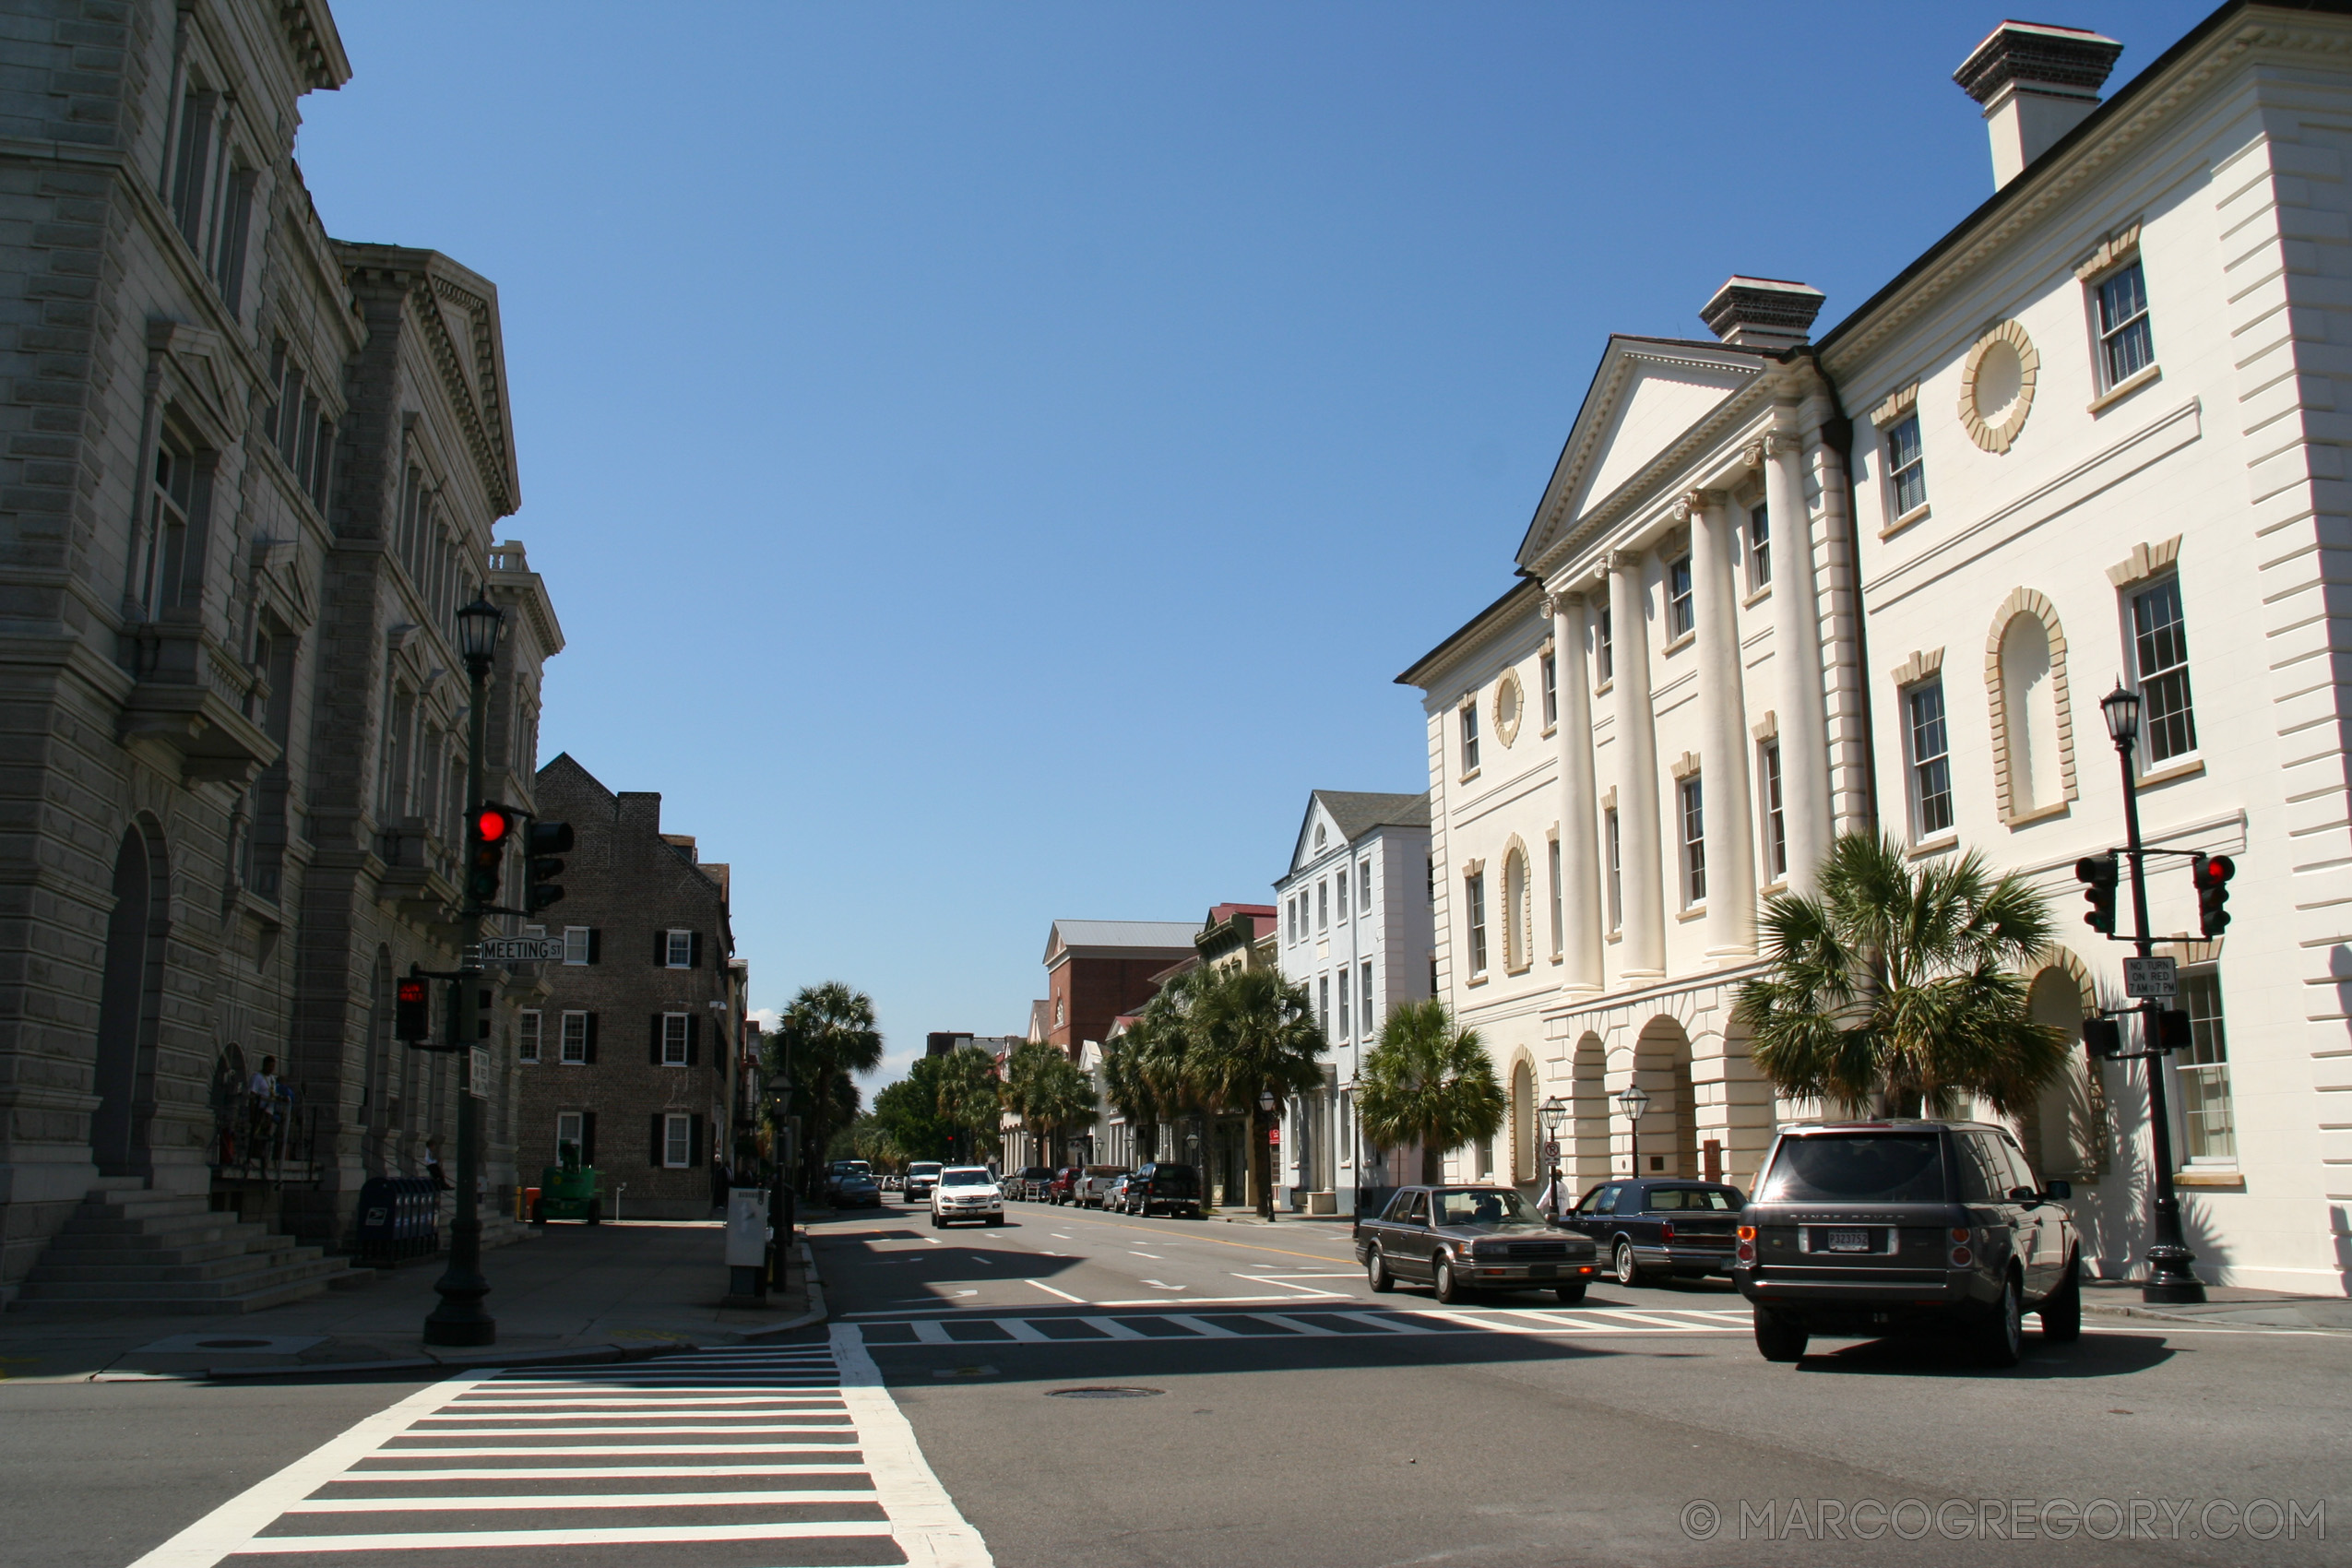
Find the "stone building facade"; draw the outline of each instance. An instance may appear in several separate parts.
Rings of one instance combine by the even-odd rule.
[[[291,154],[303,94],[339,88],[350,70],[324,0],[71,0],[15,9],[0,164],[8,316],[0,342],[0,654],[8,663],[0,778],[0,1294],[101,1177],[255,1208],[315,1241],[336,1238],[367,1174],[419,1170],[426,1139],[456,1128],[451,1059],[394,1049],[388,1015],[393,973],[451,967],[466,693],[451,616],[480,589],[507,608],[507,633],[492,688],[493,786],[528,805],[540,666],[563,643],[542,584],[493,528],[520,505],[494,287],[436,252],[339,243],[324,232]],[[298,1160],[261,1185],[222,1160],[237,1085],[269,1054],[294,1092]],[[512,1182],[509,1102],[491,1100],[489,1180]]]
[[[608,1216],[616,1198],[623,1218],[701,1218],[713,1209],[713,1160],[730,1158],[744,1080],[738,1055],[746,1038],[746,966],[732,957],[728,865],[699,861],[694,837],[663,832],[659,793],[612,792],[566,753],[540,769],[537,794],[542,814],[572,824],[576,846],[566,861],[564,901],[547,911],[547,934],[566,937],[565,960],[539,966],[539,982],[517,1011],[517,1070],[522,1077],[517,1155],[527,1185],[557,1158],[559,1141],[574,1140],[601,1173]]]
[[[1515,559],[1523,581],[1406,674],[1427,696],[1441,990],[1464,1019],[1488,1032],[1513,1086],[1514,1149],[1527,1140],[1532,1103],[1558,1094],[1573,1112],[1564,1164],[1579,1182],[1623,1170],[1632,1151],[1612,1096],[1637,1079],[1651,1097],[1639,1136],[1644,1169],[1751,1182],[1776,1124],[1820,1109],[1777,1099],[1755,1074],[1730,1002],[1759,962],[1758,906],[1776,890],[1808,891],[1823,849],[1841,831],[1885,832],[1921,865],[1976,850],[2049,894],[2061,935],[2027,974],[2037,1017],[2069,1028],[2120,991],[2120,947],[2080,925],[2074,862],[2122,843],[2122,778],[2097,707],[2120,676],[2146,704],[2136,787],[2148,844],[2236,857],[2231,927],[2207,941],[2178,854],[2151,860],[2151,929],[2179,964],[2193,1047],[2162,1062],[2188,1239],[2210,1281],[2342,1293],[2352,1271],[2352,1038],[2346,977],[2352,840],[2342,558],[2352,537],[2343,430],[2346,234],[2352,232],[2352,7],[2232,0],[2102,103],[2119,43],[2077,30],[2003,23],[1958,71],[1990,132],[1996,195],[1817,342],[1818,294],[1798,284],[1735,277],[1702,312],[1715,340],[1613,337]],[[2072,1179],[2091,1272],[2127,1277],[2145,1254],[2151,1140],[2144,1063],[2087,1064],[2081,1053],[2015,1126],[2041,1174]],[[1557,692],[1557,723],[1538,735],[1527,717],[1536,692]]]

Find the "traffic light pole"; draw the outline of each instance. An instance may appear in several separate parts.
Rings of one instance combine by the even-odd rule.
[[[482,972],[460,963],[468,977],[454,983],[450,1010],[452,1043],[458,1061],[457,1210],[447,1267],[434,1288],[443,1301],[426,1318],[422,1337],[427,1345],[479,1347],[496,1343],[495,1321],[481,1305],[491,1288],[480,1270],[480,1220],[477,1190],[481,1176],[481,1118],[472,1077],[475,1043],[479,1036],[478,993]],[[469,843],[480,835],[483,793],[484,706],[491,658],[486,654],[467,656],[469,688],[467,833]],[[482,908],[470,885],[472,855],[469,852],[459,923],[462,946],[469,950],[480,941]]]
[[[2168,1099],[2164,1078],[2164,1053],[2154,1049],[2157,1039],[2156,1000],[2144,998],[2140,1009],[2148,1081],[2154,1171],[2153,1241],[2148,1253],[2149,1276],[2143,1287],[2144,1301],[2150,1303],[2202,1302],[2206,1299],[2204,1288],[2192,1270],[2194,1255],[2185,1242],[2174,1182]],[[2128,734],[2119,738],[2128,861],[2134,908],[2134,944],[2141,959],[2153,956],[2132,757],[2135,738]]]

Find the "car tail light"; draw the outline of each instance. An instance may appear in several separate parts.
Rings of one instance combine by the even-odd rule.
[[[1675,1227],[1669,1220],[1662,1225],[1662,1240],[1671,1242],[1675,1238]]]
[[[1951,1229],[1950,1233],[1951,1240],[1955,1243],[1965,1243],[1970,1240],[1972,1233],[1968,1229],[1956,1227]]]
[[[1971,1250],[1966,1246],[1954,1246],[1950,1253],[1950,1261],[1954,1266],[1966,1266],[1971,1264],[1973,1256]]]
[[[1754,1244],[1752,1239],[1752,1231],[1747,1228],[1742,1228],[1741,1238],[1737,1243],[1735,1254],[1737,1262],[1752,1265],[1755,1260],[1755,1253]]]

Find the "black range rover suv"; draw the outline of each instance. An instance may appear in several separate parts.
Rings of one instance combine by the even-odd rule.
[[[2038,1312],[2044,1339],[2065,1343],[2080,1336],[2078,1234],[2064,1202],[2072,1192],[2064,1182],[2040,1183],[2005,1129],[1969,1122],[1890,1121],[1796,1126],[1780,1133],[1740,1225],[1732,1277],[1753,1307],[1757,1346],[1767,1360],[1797,1361],[1812,1334],[1867,1336],[1915,1331],[1965,1334],[1990,1365],[2014,1366],[2022,1351],[2022,1313]]]

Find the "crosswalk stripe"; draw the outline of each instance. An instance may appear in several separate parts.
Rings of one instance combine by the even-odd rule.
[[[647,1526],[619,1532],[597,1528],[565,1528],[537,1530],[469,1530],[350,1535],[256,1537],[236,1548],[237,1554],[289,1555],[305,1553],[603,1545],[649,1545],[767,1539],[818,1539],[892,1536],[897,1532],[893,1521],[885,1520],[806,1523],[764,1523],[724,1526]]]
[[[1076,1320],[1095,1328],[1110,1338],[1121,1340],[1141,1340],[1148,1336],[1115,1319],[1105,1316],[1085,1316]]]
[[[873,1491],[847,1489],[814,1489],[687,1492],[548,1494],[501,1496],[456,1496],[307,1499],[286,1509],[288,1515],[397,1512],[431,1512],[603,1509],[761,1504],[872,1503],[879,1501]]]
[[[587,1466],[449,1467],[349,1472],[335,1483],[491,1479],[603,1479],[660,1478],[711,1478],[730,1476],[806,1475],[863,1475],[863,1467],[855,1466],[772,1462],[758,1465],[673,1466]],[[633,1455],[647,1451],[631,1450]]]
[[[1243,1337],[1232,1330],[1225,1328],[1197,1315],[1167,1313],[1167,1321],[1180,1324],[1206,1337],[1219,1337],[1233,1338]]]

